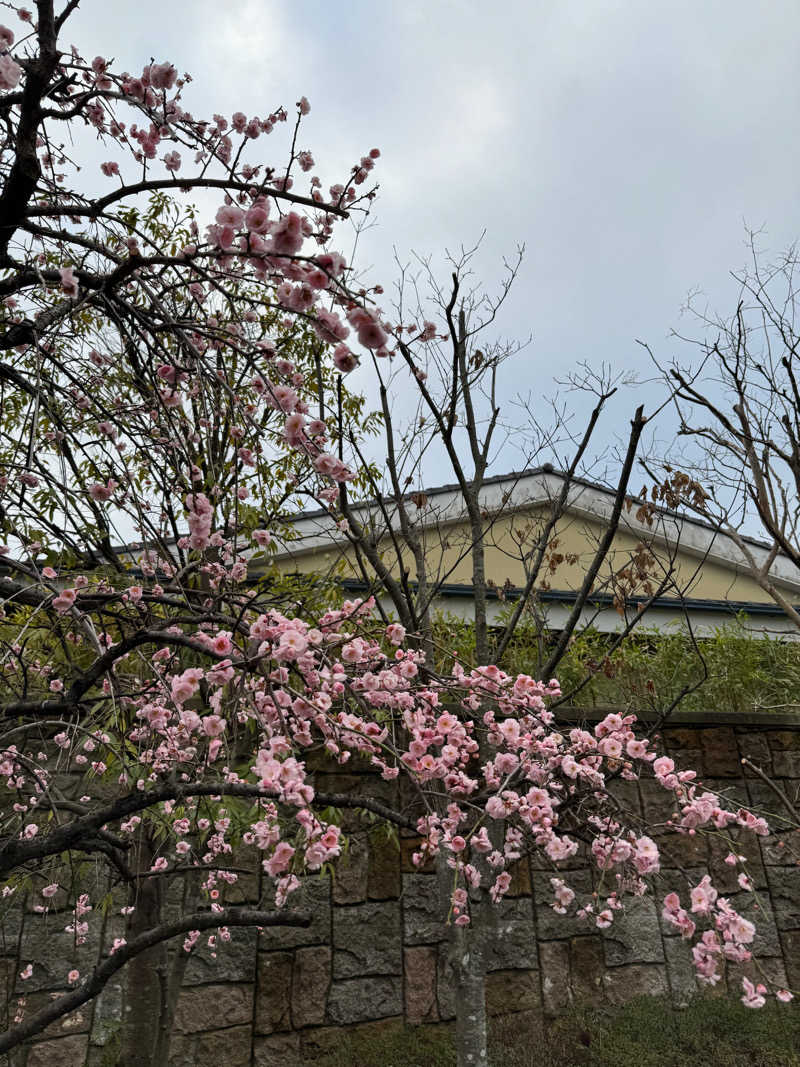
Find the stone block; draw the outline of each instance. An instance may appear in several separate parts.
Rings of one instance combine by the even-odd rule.
[[[360,903],[366,900],[367,892],[368,862],[368,846],[366,833],[360,833],[349,836],[347,848],[335,865],[332,890],[334,904],[344,905]]]
[[[18,972],[30,962],[33,966],[31,977],[24,981],[17,979],[16,991],[18,995],[29,995],[33,992],[63,990],[67,989],[67,973],[75,967],[84,974],[92,970],[96,964],[100,949],[100,931],[97,922],[90,923],[87,944],[75,946],[73,935],[63,930],[66,920],[63,916],[26,916],[20,950]]]
[[[400,975],[402,971],[402,943],[399,911],[395,903],[371,903],[335,908],[333,912],[333,979],[353,978],[371,974],[380,975]]]
[[[657,826],[666,823],[677,811],[675,795],[662,787],[657,781],[647,779],[640,782],[640,791],[644,816],[649,826]]]
[[[700,743],[697,729],[687,726],[667,726],[662,731],[663,742],[671,754],[675,751],[699,749]]]
[[[767,783],[757,778],[747,778],[745,782],[748,794],[748,802],[747,806],[759,814],[763,815],[769,820],[769,816],[774,813],[783,814],[781,802],[772,787]]]
[[[410,945],[436,942],[444,939],[446,935],[445,923],[446,909],[440,898],[439,879],[434,875],[416,873],[402,875],[403,890],[402,895],[403,929],[404,944]]]
[[[776,778],[783,778],[796,779],[800,778],[800,750],[787,750],[773,752],[773,773]]]
[[[230,941],[222,941],[218,936],[214,948],[209,947],[207,940],[208,935],[201,936],[187,963],[184,981],[184,985],[190,986],[208,983],[236,982],[253,982],[255,978],[256,959],[259,935],[254,928],[234,927],[230,929]]]
[[[800,930],[783,930],[780,935],[783,953],[783,958],[786,964],[789,987],[794,990],[800,988]]]
[[[494,971],[486,977],[486,1008],[488,1016],[500,1016],[518,1012],[539,1010],[541,1006],[539,976],[537,971],[527,970]]]
[[[252,1036],[250,1026],[244,1025],[221,1030],[199,1033],[196,1038],[194,1067],[203,1067],[224,1064],[224,1067],[250,1067]]]
[[[404,948],[405,1010],[405,1018],[408,1023],[413,1024],[437,1021],[439,1017],[437,1008],[436,993],[437,949],[431,946],[413,946]]]
[[[740,756],[745,758],[770,777],[772,771],[772,754],[767,739],[763,734],[743,731],[737,732],[736,737]],[[756,776],[756,771],[743,765],[742,774],[747,778]]]
[[[756,928],[754,940],[748,947],[756,957],[780,955],[780,941],[776,921],[776,915],[768,894],[760,893],[740,892],[729,896],[730,905],[745,918],[754,924]]]
[[[730,968],[731,985],[741,994],[741,977],[748,977],[753,983],[764,982],[771,989],[788,987],[787,970],[783,960],[779,958],[760,958]]]
[[[573,911],[590,902],[593,887],[591,871],[585,870],[555,873],[551,870],[547,872],[533,871],[533,883],[538,937],[540,941],[579,935],[587,928],[585,922],[576,918]],[[555,912],[551,906],[554,900],[551,877],[561,877],[577,895],[568,915],[562,915]]]
[[[530,897],[532,893],[532,886],[529,861],[528,863],[528,857],[524,856],[509,867],[509,873],[513,876],[506,895],[507,898],[524,897]]]
[[[613,1005],[621,1005],[636,997],[647,995],[652,996],[667,996],[668,990],[665,965],[630,964],[610,969],[604,977],[604,986],[607,999]]]
[[[766,868],[771,898],[775,914],[775,921],[780,930],[800,929],[800,867],[777,867],[771,866]]]
[[[739,891],[738,875],[743,871],[749,876],[755,888],[759,889],[766,888],[767,882],[758,838],[751,833],[729,828],[724,837],[711,836],[709,840],[709,871],[714,885],[721,894],[735,893]],[[744,867],[738,864],[732,866],[725,863],[725,858],[731,851],[745,857],[746,862]],[[733,848],[729,843],[733,839]]]
[[[695,969],[692,958],[690,944],[681,937],[665,939],[664,946],[667,968],[667,975],[672,1001],[675,1007],[681,1008],[687,1006],[689,1002],[697,993],[697,985],[695,977]]]
[[[264,928],[259,937],[260,948],[266,950],[288,949],[317,944],[329,944],[331,935],[331,883],[327,876],[308,876],[302,880],[301,887],[291,895],[288,906],[295,910],[308,912],[312,918],[311,926],[304,928],[280,927]]]
[[[603,1000],[603,976],[605,972],[604,952],[602,938],[596,935],[572,938],[569,943],[570,969],[569,982],[573,1000],[580,1005],[587,1004],[596,1005]]]
[[[91,1045],[104,1047],[115,1039],[120,1029],[122,1015],[123,997],[123,981],[118,976],[107,983],[95,1001],[92,1023],[91,1040]]]
[[[708,860],[708,836],[702,832],[694,835],[667,830],[655,832],[651,834],[659,849],[662,865],[672,867],[701,866],[706,867]]]
[[[732,727],[706,728],[699,730],[703,759],[705,775],[719,777],[739,777],[742,773],[738,746],[735,734]]]
[[[68,1065],[77,1067],[83,1063],[87,1055],[88,1037],[84,1034],[75,1034],[69,1036],[37,1043],[30,1047],[25,1067],[64,1067]]]
[[[253,1007],[252,1003],[253,993],[251,985],[209,985],[182,989],[176,1006],[174,1028],[177,1033],[191,1034],[214,1028],[230,1027],[251,1022]]]
[[[800,832],[795,834],[789,833],[776,833],[757,838],[761,853],[765,866],[787,866],[795,856],[800,856]]]
[[[749,799],[749,783],[741,776],[734,780],[727,778],[717,778],[709,776],[702,780],[702,787],[719,795],[721,805],[735,812],[740,806],[747,806]]]
[[[513,899],[503,898],[493,911],[494,927],[490,936],[487,963],[487,970],[505,970],[519,968],[538,968],[538,957],[535,928],[533,918],[533,904],[530,897],[525,896]]]
[[[264,1037],[254,1038],[252,1067],[304,1067],[307,1062],[302,1055],[300,1037],[299,1033],[287,1033]],[[227,1067],[226,1060],[216,1061]]]
[[[322,946],[311,948],[301,948],[296,951],[295,956],[292,989],[292,1021],[295,1028],[322,1024],[325,1018],[328,994],[331,980],[332,962],[332,949]]]
[[[542,1001],[545,1015],[556,1016],[562,1014],[568,1009],[571,1001],[569,949],[569,943],[565,941],[551,941],[539,943],[540,958]]]
[[[349,979],[332,983],[328,1001],[328,1013],[331,1021],[336,1024],[343,1025],[374,1020],[403,1014],[403,982],[401,976],[377,976],[368,978]]]
[[[770,730],[765,732],[765,737],[772,751],[774,752],[800,749],[800,731],[796,730]]]
[[[69,1014],[53,1021],[36,1037],[40,1040],[44,1038],[59,1038],[72,1034],[79,1034],[88,1033],[91,1025],[92,1011],[92,1004],[89,1002]],[[25,1009],[26,1017],[30,1017],[42,1009],[52,1004],[52,997],[49,993],[40,992],[27,995],[25,999]]]
[[[369,835],[369,851],[367,885],[367,895],[369,900],[386,900],[399,898],[401,891],[401,850],[399,841],[374,832]]]
[[[225,884],[224,889],[224,901],[226,906],[247,905],[256,904],[260,898],[260,878],[258,873],[254,872],[238,873],[237,881],[232,884]]]
[[[606,962],[611,967],[635,963],[658,963],[664,960],[662,941],[656,904],[651,896],[627,897],[624,902],[624,908],[615,912],[613,924],[603,932],[603,939]]]
[[[642,805],[639,790],[639,783],[635,781],[627,781],[617,778],[610,781],[608,785],[608,791],[620,804],[624,810],[640,815]]]
[[[265,952],[259,954],[255,1007],[255,1033],[260,1035],[289,1030],[293,1027],[290,1009],[290,996],[292,988],[293,966],[293,954],[289,952]]]

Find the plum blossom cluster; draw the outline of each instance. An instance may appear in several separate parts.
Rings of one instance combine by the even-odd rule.
[[[274,166],[263,161],[262,140],[290,118],[282,106],[265,115],[196,117],[184,105],[189,79],[168,59],[147,62],[139,73],[119,72],[101,55],[87,61],[74,49],[42,57],[51,79],[41,86],[40,112],[29,135],[17,99],[8,101],[10,130],[31,138],[40,173],[21,208],[18,223],[35,216],[37,272],[8,283],[0,318],[5,330],[19,329],[14,368],[23,375],[44,356],[58,355],[53,385],[63,372],[72,403],[51,402],[58,428],[46,431],[38,449],[4,457],[0,493],[26,487],[54,493],[50,470],[67,438],[91,455],[89,487],[71,485],[70,508],[88,511],[89,521],[102,525],[124,509],[145,541],[158,525],[143,514],[141,473],[148,459],[182,460],[182,496],[196,488],[211,498],[231,495],[231,472],[214,471],[204,486],[203,452],[221,403],[229,410],[236,497],[245,502],[260,488],[265,440],[296,450],[301,476],[321,494],[354,475],[330,444],[326,416],[309,417],[310,409],[323,409],[322,378],[284,355],[287,346],[315,337],[322,352],[330,345],[328,380],[357,366],[359,356],[346,343],[353,330],[361,347],[387,355],[390,330],[364,290],[349,292],[347,260],[330,246],[337,221],[368,210],[375,190],[362,190],[381,153],[374,148],[355,162],[347,179],[330,185],[326,195],[310,150],[296,147],[301,122],[311,109],[305,96],[297,102],[296,127],[288,160]],[[71,183],[81,163],[51,147],[70,124],[84,126],[111,152],[100,168],[115,188],[93,207]],[[25,83],[25,63],[45,47],[33,32],[17,44],[13,30],[0,26],[0,89],[14,90]],[[135,340],[152,364],[125,383],[107,371],[120,361],[102,350],[109,323],[123,351]],[[184,192],[200,188],[214,189],[221,199],[211,222],[203,228],[193,210],[178,206]],[[57,324],[74,311],[83,315],[88,330],[68,340]],[[149,195],[155,208],[146,222],[135,205]],[[41,324],[35,340],[24,325],[38,317]],[[0,162],[6,180],[13,162],[13,152]],[[106,298],[96,299],[99,292],[113,295],[111,316]],[[308,183],[303,192],[294,187],[299,176]],[[47,130],[58,118],[58,137]],[[143,320],[138,305],[152,309]],[[18,254],[29,254],[24,240]]]
[[[557,682],[510,675],[491,665],[466,672],[457,664],[448,679],[430,674],[421,651],[402,647],[405,635],[398,623],[376,631],[373,601],[350,601],[310,622],[272,609],[254,616],[245,611],[236,630],[208,624],[194,631],[176,625],[164,630],[165,643],[150,656],[150,681],[144,692],[123,698],[136,720],[123,742],[136,747],[136,760],[119,772],[119,780],[145,792],[168,780],[189,784],[220,783],[216,805],[191,795],[159,805],[173,832],[151,868],[163,876],[188,865],[206,870],[202,885],[214,907],[237,875],[226,868],[235,840],[223,793],[238,788],[255,799],[241,841],[261,851],[264,873],[274,881],[276,902],[284,905],[306,875],[337,859],[343,847],[339,825],[323,819],[307,757],[323,748],[338,764],[366,760],[385,780],[408,776],[423,810],[415,820],[419,841],[414,863],[442,863],[452,872],[450,919],[458,926],[469,926],[474,902],[482,891],[496,904],[509,890],[515,864],[525,852],[538,851],[553,865],[553,908],[606,929],[629,896],[645,894],[660,865],[659,850],[648,829],[609,800],[610,780],[650,775],[673,797],[680,816],[667,828],[679,834],[736,826],[763,834],[767,825],[747,810],[728,811],[714,794],[696,787],[692,771],[676,772],[672,760],[654,755],[647,740],[636,737],[634,715],[609,714],[592,729],[559,730],[547,702],[560,694]],[[704,878],[692,891],[689,912],[673,892],[663,902],[663,916],[690,942],[699,977],[715,983],[722,962],[748,963],[755,930]],[[49,779],[46,769],[31,775],[22,754],[11,746],[2,756],[6,787],[18,794],[19,839],[34,841],[40,830],[35,811]],[[74,766],[105,774],[124,739],[107,732],[81,736],[66,730],[55,739]],[[561,865],[583,850],[598,870],[598,893],[580,902]],[[186,504],[203,552],[210,545],[207,501],[199,493]],[[182,667],[179,649],[186,643],[206,654],[207,665]],[[233,770],[244,737],[252,753],[246,769]],[[133,834],[141,822],[139,815],[120,821],[118,833]]]

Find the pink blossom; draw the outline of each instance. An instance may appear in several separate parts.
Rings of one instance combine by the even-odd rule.
[[[507,893],[511,883],[511,876],[509,872],[503,870],[497,877],[490,890],[491,899],[496,903]]]
[[[278,255],[295,255],[300,251],[303,242],[302,221],[301,217],[295,212],[289,212],[272,227],[270,246],[272,251]]]
[[[357,332],[359,343],[365,347],[371,349],[380,349],[385,345],[388,339],[385,332],[377,322],[370,322],[364,324]]]
[[[244,210],[234,205],[224,205],[218,209],[216,216],[216,220],[219,225],[224,227],[229,226],[237,229],[241,226],[245,216]]]
[[[202,719],[203,732],[209,737],[218,737],[225,731],[226,727],[225,721],[219,715],[209,715]]]
[[[53,598],[52,605],[55,611],[59,614],[65,614],[73,607],[76,597],[76,590],[71,588],[63,590]]]
[[[59,270],[61,281],[60,286],[62,291],[71,298],[77,298],[78,294],[78,282],[74,275],[73,267],[64,267]]]
[[[717,892],[713,887],[709,876],[705,875],[699,884],[691,890],[691,912],[704,915],[709,913],[711,907],[717,898]]]
[[[254,202],[247,211],[244,219],[247,230],[252,233],[263,234],[269,232],[269,202],[262,198]]]
[[[333,355],[333,362],[337,369],[342,373],[349,373],[360,364],[357,358],[346,345],[340,344],[335,349]]]
[[[744,995],[740,998],[744,1005],[751,1008],[759,1008],[764,1006],[765,1002],[765,998],[763,994],[766,993],[766,987],[762,984],[754,985],[748,978],[742,977],[742,987],[744,991]]]
[[[177,78],[177,71],[171,63],[167,62],[160,64],[151,64],[145,71],[143,75],[143,81],[146,75],[149,79],[149,83],[154,89],[167,90],[173,87]]]
[[[295,853],[295,849],[285,841],[278,843],[273,854],[269,859],[264,861],[263,867],[271,877],[275,877],[287,870]]]
[[[550,881],[553,888],[555,900],[552,905],[553,910],[561,914],[565,914],[568,908],[575,898],[575,894],[573,890],[566,885],[563,880],[551,877]]]
[[[13,89],[18,85],[22,72],[22,68],[7,54],[3,54],[0,58],[0,89],[7,90]]]

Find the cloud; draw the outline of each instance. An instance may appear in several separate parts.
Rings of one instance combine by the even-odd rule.
[[[777,250],[800,234],[798,111],[800,96],[795,47],[800,17],[795,0],[756,5],[744,0],[654,0],[650,4],[589,0],[488,3],[474,0],[405,0],[401,3],[264,0],[171,0],[167,19],[163,0],[121,5],[87,0],[74,19],[87,52],[113,54],[131,70],[156,54],[195,74],[186,103],[195,113],[234,110],[262,114],[305,93],[313,105],[302,139],[314,151],[324,183],[340,180],[362,153],[377,145],[383,152],[375,175],[383,187],[373,215],[377,223],[359,242],[359,261],[389,288],[396,273],[393,248],[404,261],[412,250],[436,257],[487,232],[477,266],[491,288],[499,281],[503,256],[524,240],[529,253],[500,325],[502,334],[536,339],[514,371],[513,384],[539,394],[579,359],[637,368],[644,365],[636,337],[651,341],[663,356],[673,349],[665,340],[689,289],[701,285],[724,311],[734,297],[728,271],[745,261],[742,221],[768,228],[767,244]],[[275,135],[263,141],[265,154],[280,153]]]

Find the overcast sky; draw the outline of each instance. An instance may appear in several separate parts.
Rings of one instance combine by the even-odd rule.
[[[795,0],[648,1],[562,0],[490,3],[467,0],[347,0],[341,3],[271,0],[83,0],[68,35],[88,55],[116,56],[118,67],[138,71],[149,58],[169,59],[196,78],[183,100],[195,115],[238,110],[263,116],[282,102],[290,107],[304,93],[313,105],[302,140],[316,155],[320,176],[336,181],[366,149],[381,148],[376,225],[362,241],[357,262],[389,288],[394,278],[393,247],[404,260],[413,249],[424,257],[473,242],[486,230],[479,267],[487,287],[497,287],[504,257],[524,241],[527,257],[500,326],[504,335],[535,338],[514,372],[514,387],[539,393],[581,359],[649,372],[635,338],[647,339],[662,357],[675,349],[669,330],[681,325],[680,310],[688,291],[700,287],[721,311],[732,311],[735,294],[727,273],[746,261],[744,225],[766,229],[761,244],[777,252],[800,236],[800,170],[798,42],[800,8]]]

